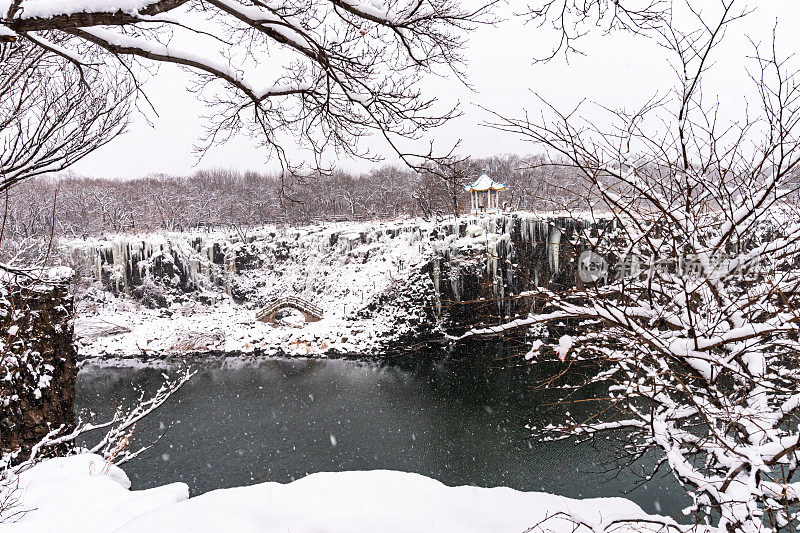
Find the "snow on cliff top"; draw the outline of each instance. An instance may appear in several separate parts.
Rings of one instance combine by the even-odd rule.
[[[554,513],[564,511],[593,522],[607,521],[620,515],[646,516],[636,504],[621,498],[575,500],[543,493],[521,492],[508,488],[448,487],[437,481],[417,474],[389,471],[357,471],[313,474],[288,484],[270,482],[244,487],[216,490],[189,499],[186,484],[178,483],[141,491],[129,491],[130,483],[122,470],[98,456],[87,454],[45,461],[20,476],[21,508],[31,509],[19,522],[0,526],[3,532],[157,533],[206,532],[309,533],[313,532],[340,533],[394,532],[435,533],[522,532]],[[572,523],[554,520],[546,524],[548,530],[572,532]]]

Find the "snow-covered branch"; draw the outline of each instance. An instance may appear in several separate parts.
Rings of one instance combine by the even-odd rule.
[[[597,399],[603,408],[579,421],[571,417],[535,431],[545,438],[587,437],[614,432],[625,432],[624,454],[634,458],[653,451],[693,498],[697,522],[713,521],[724,530],[746,532],[793,530],[800,521],[795,475],[800,455],[800,372],[795,359],[800,350],[800,234],[799,230],[800,98],[797,72],[771,48],[767,54],[754,50],[755,80],[762,105],[728,127],[719,124],[717,109],[703,102],[700,80],[706,75],[722,37],[745,13],[728,0],[718,3],[715,14],[690,10],[682,20],[697,22],[689,31],[664,18],[650,28],[638,26],[674,53],[679,82],[670,99],[653,100],[634,110],[608,110],[611,130],[600,130],[597,119],[581,119],[581,108],[563,111],[547,105],[543,120],[495,115],[494,128],[524,137],[547,150],[554,164],[569,166],[582,175],[584,184],[575,188],[589,207],[572,244],[603,258],[608,268],[602,277],[577,280],[577,288],[560,293],[542,292],[542,304],[528,317],[468,332],[461,338],[505,334],[511,330],[545,324],[549,333],[537,339],[529,356],[598,364],[602,371],[587,381],[606,385],[608,398]],[[567,371],[547,382],[575,388]],[[571,2],[549,2],[551,8]]]
[[[68,433],[63,433],[64,427],[54,428],[37,443],[33,446],[28,457],[23,462],[15,463],[16,454],[5,454],[0,463],[0,478],[18,474],[40,461],[46,452],[62,445],[72,445],[78,438],[99,430],[107,429],[107,433],[87,452],[99,454],[115,464],[123,464],[144,451],[146,447],[136,451],[130,451],[127,447],[131,435],[137,423],[155,411],[195,375],[195,371],[185,371],[174,378],[164,375],[164,382],[154,394],[147,399],[142,392],[134,406],[128,409],[119,407],[111,420],[97,424],[89,422],[79,423],[75,429]]]
[[[0,5],[1,24],[8,39],[15,38],[68,61],[82,74],[88,62],[117,63],[120,71],[134,77],[134,85],[142,91],[142,71],[135,66],[163,63],[178,64],[194,74],[195,90],[214,110],[201,149],[239,133],[251,134],[289,169],[283,146],[298,139],[319,158],[328,150],[340,150],[352,155],[372,157],[357,146],[362,136],[378,133],[410,166],[420,166],[435,155],[429,149],[408,151],[403,145],[455,115],[454,108],[440,107],[435,98],[424,96],[418,84],[426,74],[442,68],[461,77],[461,52],[466,30],[481,22],[491,22],[489,8],[499,0],[488,0],[471,10],[452,0],[404,0],[397,2],[361,2],[337,0],[205,0],[194,2],[175,0],[39,1],[7,0]]]
[[[0,54],[0,144],[2,151],[0,158],[0,192],[27,178],[45,173],[63,170],[116,137],[126,129],[128,111],[134,94],[134,88],[113,69],[94,64],[91,59],[67,47],[66,38],[42,34],[4,48]]]

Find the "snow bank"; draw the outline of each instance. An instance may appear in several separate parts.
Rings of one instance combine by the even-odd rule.
[[[0,530],[4,533],[20,532],[33,533],[82,533],[114,531],[139,515],[149,513],[156,509],[188,498],[188,486],[183,483],[175,483],[147,490],[130,491],[130,482],[124,471],[97,455],[85,454],[70,457],[50,459],[37,465],[19,476],[18,493],[20,498],[18,510],[29,511],[17,523],[0,525]]]
[[[227,531],[268,533],[275,532],[310,533],[408,532],[421,533],[521,532],[556,512],[563,511],[597,522],[620,514],[644,516],[642,510],[632,502],[621,498],[575,500],[542,493],[522,492],[506,488],[450,487],[422,475],[392,471],[361,471],[313,474],[288,484],[270,483],[214,491],[188,499],[186,485],[178,483],[143,491],[129,491],[130,482],[121,469],[106,464],[100,456],[87,455],[49,460],[24,473],[21,480],[22,494],[21,505],[32,510],[19,522],[0,527],[3,532],[116,532],[121,533],[190,532],[194,533]],[[573,526],[565,521],[547,523],[549,530],[570,532]]]

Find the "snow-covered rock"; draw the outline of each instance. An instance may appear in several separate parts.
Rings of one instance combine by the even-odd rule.
[[[62,277],[50,277],[47,282],[37,283],[16,282],[0,283],[0,445],[0,468],[14,457],[19,460],[53,428],[62,425],[68,430],[74,425],[74,382],[76,374],[76,352],[73,342],[73,300],[68,282]],[[62,268],[61,273],[69,278],[71,272]]]
[[[645,516],[636,504],[621,498],[576,500],[543,493],[521,492],[508,488],[448,487],[437,481],[417,474],[389,471],[359,471],[313,474],[288,484],[269,482],[246,487],[217,490],[188,499],[187,487],[181,483],[140,491],[128,491],[130,483],[122,470],[92,454],[48,460],[22,474],[20,507],[31,509],[19,522],[0,526],[2,532],[156,533],[160,532],[315,533],[428,533],[519,533],[560,511],[597,523],[622,515]],[[572,532],[572,524],[554,519],[546,525],[554,531]]]

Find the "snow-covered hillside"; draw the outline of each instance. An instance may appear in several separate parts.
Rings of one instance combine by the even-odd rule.
[[[564,267],[559,262],[560,229],[544,218],[529,213],[465,218],[437,224],[416,220],[385,223],[356,223],[281,229],[266,226],[244,234],[235,232],[187,233],[115,237],[111,239],[61,242],[61,248],[72,257],[77,269],[96,282],[81,295],[76,325],[82,356],[142,356],[215,351],[273,354],[365,354],[384,349],[402,338],[423,341],[465,313],[469,322],[510,313],[513,295],[528,288],[521,280],[544,283]],[[256,312],[281,296],[300,296],[324,310],[323,320],[306,324],[290,313],[275,325],[256,321]],[[470,301],[470,311],[461,309]]]
[[[124,471],[96,455],[87,454],[44,461],[20,476],[16,510],[27,511],[18,522],[2,525],[3,532],[80,533],[238,532],[279,533],[343,532],[350,533],[479,533],[520,533],[556,513],[562,512],[601,526],[620,516],[647,517],[636,504],[621,498],[575,500],[543,493],[521,492],[509,488],[449,487],[435,480],[416,474],[392,471],[357,471],[313,474],[288,484],[269,482],[245,487],[217,490],[190,498],[186,484],[176,483],[147,490],[130,491],[130,482]],[[545,529],[556,532],[573,532],[573,524],[564,519],[551,519]]]

